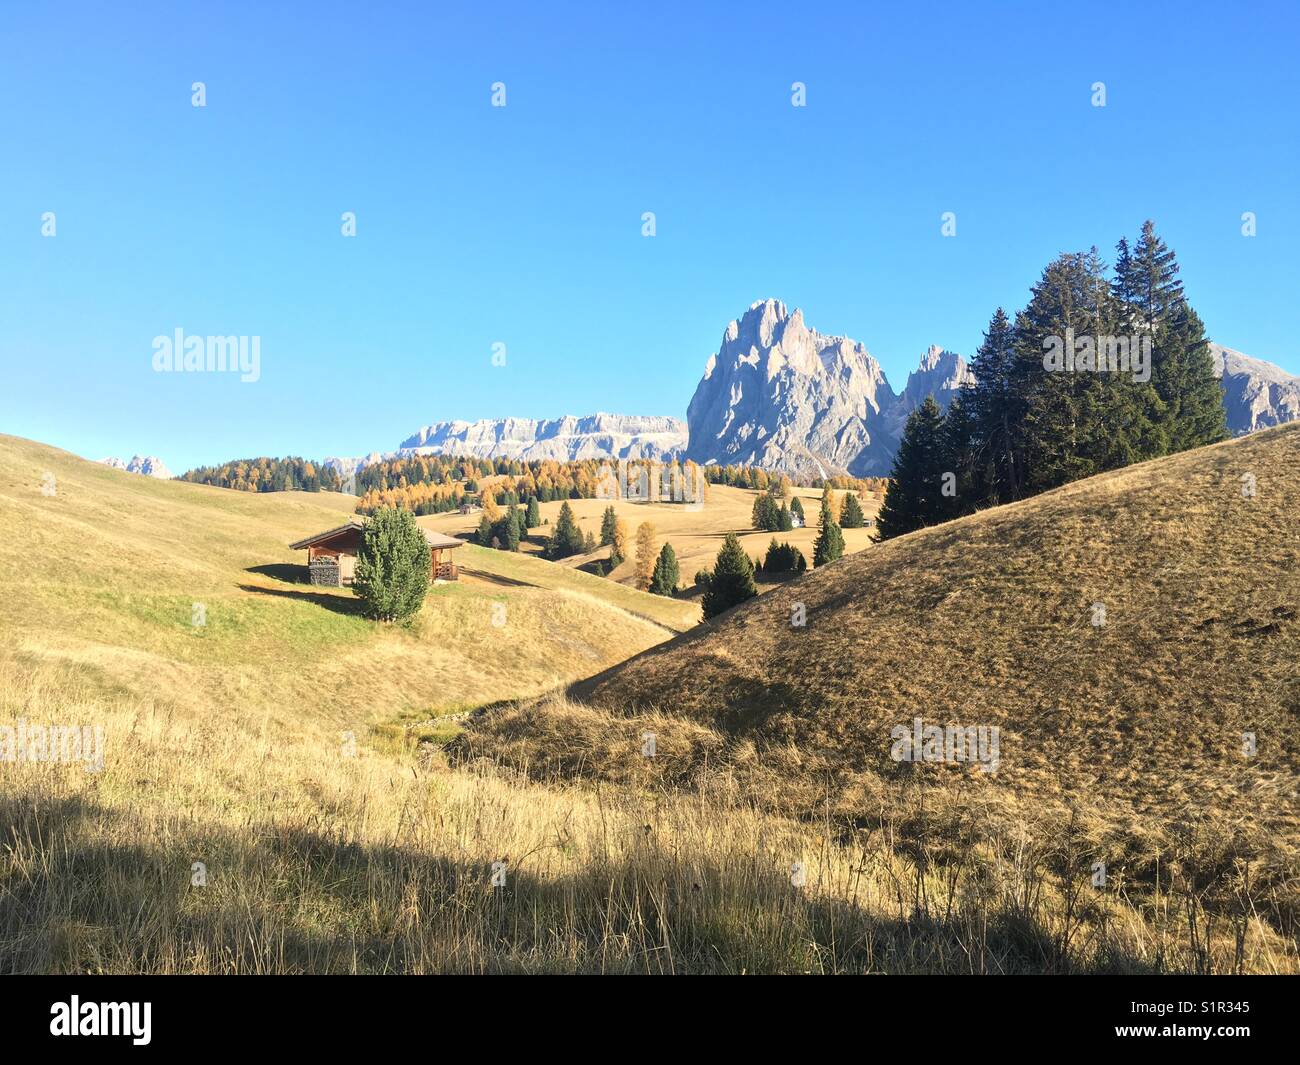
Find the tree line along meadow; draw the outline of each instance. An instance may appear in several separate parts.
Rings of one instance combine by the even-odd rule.
[[[543,503],[569,499],[591,499],[611,495],[611,479],[625,478],[628,485],[651,485],[650,502],[705,502],[710,484],[764,491],[779,482],[792,486],[788,475],[747,466],[701,466],[689,460],[679,463],[635,460],[613,463],[607,460],[554,461],[550,460],[466,459],[449,456],[417,456],[372,464],[357,473],[358,513],[367,514],[385,506],[397,506],[424,515],[450,512],[468,504],[485,505],[490,497],[500,506],[526,505],[532,497]],[[839,476],[811,479],[806,486],[883,492],[885,479]],[[672,492],[657,490],[661,481],[686,486],[685,498],[672,498]],[[703,500],[694,499],[695,485],[701,485]],[[622,496],[625,486],[619,482],[614,492]]]
[[[311,492],[341,492],[345,487],[336,469],[325,465],[298,457],[291,456],[282,458],[263,457],[230,461],[221,465],[199,467],[189,470],[179,478],[185,481],[250,492],[273,492],[297,490]]]
[[[398,506],[420,515],[450,512],[467,503],[482,503],[489,493],[499,505],[524,504],[533,496],[543,503],[566,499],[597,498],[617,467],[608,460],[528,460],[440,455],[419,455],[382,460],[356,470],[354,481],[359,513],[367,514],[383,506]],[[284,458],[263,457],[234,460],[218,465],[198,467],[185,473],[181,480],[244,491],[345,491],[344,480],[335,468],[291,455]],[[653,466],[677,478],[682,484],[718,484],[763,492],[778,481],[790,488],[789,475],[749,466],[700,466],[692,462],[664,463],[630,460],[623,465],[629,479],[642,479]],[[886,479],[834,476],[807,480],[807,486],[881,493]]]

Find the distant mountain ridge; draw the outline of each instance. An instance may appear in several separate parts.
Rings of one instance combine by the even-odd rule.
[[[582,417],[568,416],[547,420],[509,418],[438,422],[422,428],[401,443],[399,450],[430,454],[461,454],[473,456],[565,461],[606,458],[635,458],[658,459],[673,457],[686,445],[686,425],[679,419],[663,416],[633,416],[598,413]]]
[[[392,458],[440,454],[533,461],[551,460],[560,462],[608,459],[646,459],[669,461],[680,458],[688,439],[685,422],[669,416],[617,415],[600,412],[585,416],[567,416],[544,420],[511,418],[441,421],[423,427],[401,442],[397,450],[354,458],[328,457],[323,462],[345,478],[364,466]]]

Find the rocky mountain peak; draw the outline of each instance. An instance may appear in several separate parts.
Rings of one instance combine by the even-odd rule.
[[[923,372],[934,369],[939,365],[941,358],[944,354],[952,354],[946,352],[945,349],[938,345],[930,345],[922,356],[919,365],[919,370]]]
[[[1224,403],[1229,431],[1237,435],[1300,419],[1300,378],[1289,374],[1275,365],[1212,342],[1209,347],[1224,393]]]
[[[822,334],[806,325],[801,309],[790,312],[782,301],[768,299],[757,302],[725,328],[718,351],[707,360],[705,372],[688,409],[689,457],[701,462],[759,465],[818,475],[847,471],[856,475],[887,474],[905,412],[878,363],[863,343],[844,336]],[[921,377],[908,378],[911,386],[936,390],[941,403],[948,399],[947,381],[955,388],[970,374],[959,356],[936,347],[922,360]]]
[[[910,373],[902,397],[909,411],[922,403],[927,395],[934,394],[941,406],[946,406],[948,400],[956,390],[974,382],[973,375],[962,356],[936,345],[931,345],[921,357],[917,370]]]

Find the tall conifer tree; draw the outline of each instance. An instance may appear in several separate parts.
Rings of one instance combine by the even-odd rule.
[[[603,513],[600,534],[600,546],[612,545],[618,519],[614,506],[610,504]]]
[[[673,548],[670,543],[664,542],[655,565],[650,586],[651,593],[666,596],[673,596],[680,579],[679,565]]]
[[[1172,453],[1224,439],[1227,434],[1220,381],[1216,375],[1201,320],[1187,302],[1174,253],[1156,233],[1153,221],[1147,220],[1131,253],[1126,240],[1118,242],[1113,293],[1125,310],[1125,324],[1138,340],[1149,338],[1151,345],[1151,384],[1158,399],[1158,419],[1161,435],[1158,453]]]
[[[1021,432],[1024,415],[1024,397],[1013,385],[1014,329],[1003,309],[998,307],[981,344],[972,360],[971,369],[975,382],[967,393],[967,402],[973,424],[970,454],[975,501],[991,504],[1004,503],[1020,498],[1024,488],[1023,451]]]
[[[562,505],[547,547],[547,557],[554,560],[564,558],[583,551],[584,540],[569,503],[565,501]]]
[[[943,417],[933,397],[929,395],[922,405],[910,414],[896,456],[890,480],[877,518],[878,539],[889,539],[944,520],[945,506],[941,494],[942,474],[946,465],[942,439]]]
[[[754,566],[734,533],[728,533],[718,555],[702,599],[703,613],[707,620],[757,595],[757,589],[754,582]]]
[[[842,532],[837,520],[837,509],[832,488],[828,483],[823,490],[820,517],[820,529],[814,544],[813,557],[813,565],[819,567],[842,557],[844,550],[844,542]]]
[[[860,502],[854,493],[849,492],[845,494],[841,510],[839,523],[842,529],[855,528],[861,528],[865,526],[865,517]]]
[[[940,507],[945,521],[975,510],[976,505],[975,430],[974,418],[970,406],[970,388],[963,388],[953,397],[943,418],[940,440]]]

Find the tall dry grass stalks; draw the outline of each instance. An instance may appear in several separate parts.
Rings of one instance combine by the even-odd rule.
[[[799,821],[776,816],[751,799],[738,773],[714,764],[692,790],[668,790],[648,778],[567,784],[478,759],[453,768],[436,747],[377,751],[362,737],[353,758],[328,725],[292,727],[234,712],[226,722],[197,722],[162,702],[152,707],[88,692],[68,674],[9,666],[3,693],[7,710],[19,696],[29,720],[76,718],[105,727],[109,750],[101,773],[68,764],[4,763],[0,804],[0,969],[6,972],[280,973],[285,972],[584,972],[607,973],[796,972],[1293,971],[1295,949],[1257,914],[1245,912],[1236,925],[1176,883],[1138,902],[1123,884],[1105,892],[1079,889],[1075,867],[1087,849],[1050,849],[1028,832],[984,841],[972,824],[947,821],[948,812],[917,807],[914,821],[865,828],[828,816]],[[685,758],[665,729],[665,766]]]

